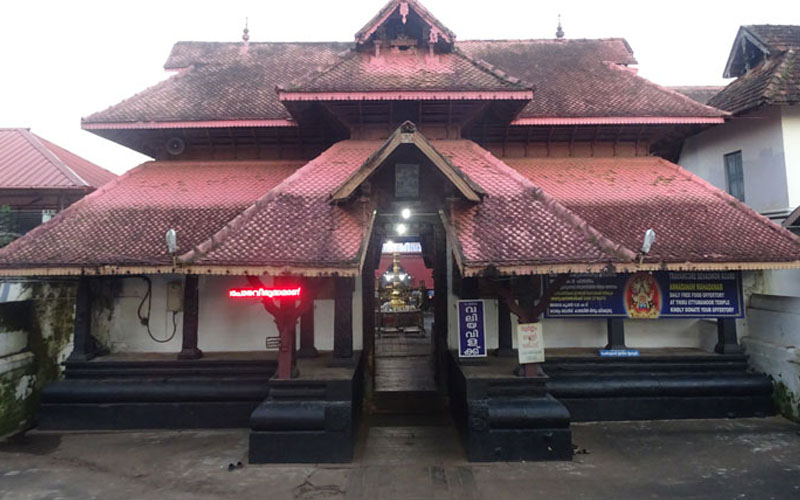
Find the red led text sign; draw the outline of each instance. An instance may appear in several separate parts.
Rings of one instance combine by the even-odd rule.
[[[230,289],[228,293],[230,298],[260,298],[283,299],[299,299],[301,295],[301,287],[294,288],[248,288]]]

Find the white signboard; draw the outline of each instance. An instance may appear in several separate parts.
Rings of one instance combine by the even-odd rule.
[[[422,253],[421,242],[396,242],[388,241],[382,244],[382,254],[389,254],[396,253],[405,254]]]
[[[542,329],[542,323],[530,323],[526,324],[517,324],[517,340],[519,363],[522,365],[532,363],[541,363],[545,361],[544,350],[544,345]]]

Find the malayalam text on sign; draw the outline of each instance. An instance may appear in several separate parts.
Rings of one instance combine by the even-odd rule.
[[[487,357],[486,347],[484,307],[484,300],[460,300],[458,303],[459,339],[459,358],[470,358]]]

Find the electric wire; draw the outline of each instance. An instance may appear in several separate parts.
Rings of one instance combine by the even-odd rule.
[[[150,278],[146,276],[142,276],[140,277],[147,282],[147,290],[140,303],[137,309],[137,315],[142,325],[146,326],[147,332],[150,338],[154,341],[162,344],[170,342],[175,337],[177,330],[176,316],[177,312],[173,311],[172,316],[173,330],[167,339],[158,339],[153,334],[150,327],[150,320],[152,300],[152,282]],[[143,316],[142,309],[146,301],[147,303],[147,315]]]

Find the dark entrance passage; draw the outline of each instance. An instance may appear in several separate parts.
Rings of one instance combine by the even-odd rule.
[[[370,370],[372,386],[369,409],[375,414],[413,415],[442,413],[446,407],[441,396],[444,392],[441,378],[437,376],[437,340],[443,335],[438,331],[443,325],[436,325],[434,320],[435,304],[435,287],[431,265],[433,259],[424,257],[420,231],[416,230],[412,237],[418,240],[397,241],[385,239],[380,244],[381,252],[375,272],[373,295],[373,328],[365,333],[372,338],[372,347]],[[432,238],[425,237],[430,246]]]

